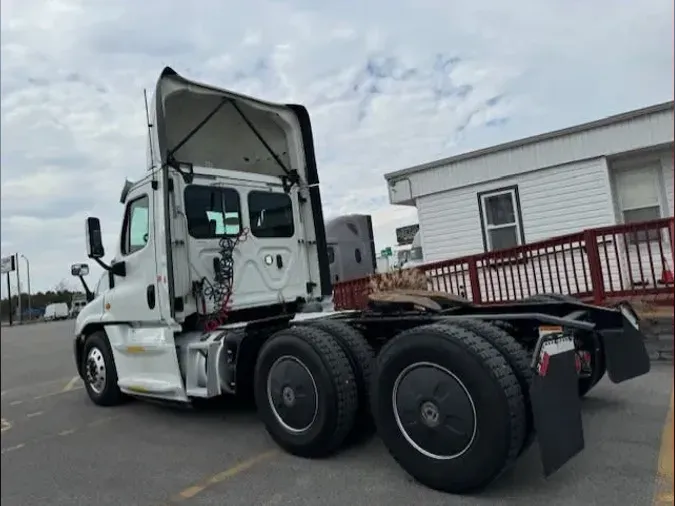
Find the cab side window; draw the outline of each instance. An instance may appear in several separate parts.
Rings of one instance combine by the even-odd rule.
[[[121,251],[123,255],[129,255],[144,248],[148,241],[149,235],[149,199],[147,194],[130,202],[127,206],[124,223],[124,231]]]
[[[224,236],[235,236],[239,234],[241,229],[240,200],[238,192],[231,188],[191,185],[186,188],[184,193],[186,213],[188,224],[188,231],[190,236],[196,239],[214,239]]]
[[[249,218],[250,222],[250,230],[253,235],[258,238],[288,238],[293,237],[295,232],[294,227],[293,208],[291,199],[288,194],[258,191],[251,191],[248,195]]]

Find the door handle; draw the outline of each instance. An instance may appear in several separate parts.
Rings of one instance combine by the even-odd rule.
[[[283,266],[283,260],[281,255],[277,253],[276,258],[276,264],[279,269],[281,269]]]
[[[152,284],[147,286],[146,293],[146,298],[148,306],[150,309],[154,309],[156,304],[155,288],[154,284]]]

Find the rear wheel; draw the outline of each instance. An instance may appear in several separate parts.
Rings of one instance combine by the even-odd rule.
[[[505,359],[492,345],[474,333],[460,327],[444,324],[432,324],[404,331],[384,346],[377,358],[371,393],[372,412],[380,436],[391,454],[407,472],[424,485],[442,491],[458,493],[479,489],[489,484],[515,461],[525,437],[525,410],[522,392],[517,380]]]
[[[373,349],[365,339],[362,334],[345,322],[327,319],[313,321],[310,325],[329,334],[338,342],[348,359],[355,375],[358,398],[358,408],[354,427],[349,439],[355,440],[373,434],[375,427],[370,413],[369,390],[375,353]]]
[[[534,423],[529,392],[533,377],[533,373],[527,351],[508,333],[495,325],[487,322],[467,319],[458,321],[453,324],[470,331],[488,341],[507,361],[520,385],[525,405],[526,433],[525,440],[520,452],[524,452],[532,443],[534,439]]]
[[[90,399],[99,406],[112,406],[121,404],[128,399],[126,395],[122,393],[118,385],[118,377],[110,345],[104,331],[97,331],[87,337],[84,344],[82,358],[82,368],[85,388]]]
[[[254,379],[254,392],[259,415],[270,435],[280,447],[292,454],[304,457],[319,457],[331,454],[343,443],[353,426],[358,404],[358,400],[355,376],[348,359],[341,347],[331,335],[317,328],[302,326],[282,330],[270,337],[261,350],[257,360]]]

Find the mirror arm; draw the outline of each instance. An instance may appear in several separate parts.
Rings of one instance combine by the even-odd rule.
[[[104,270],[109,271],[111,270],[111,266],[105,263],[99,258],[93,257],[93,261],[94,259]]]
[[[94,299],[94,295],[89,288],[87,284],[82,275],[78,275],[79,278],[85,291],[86,297],[88,302],[90,302]]]

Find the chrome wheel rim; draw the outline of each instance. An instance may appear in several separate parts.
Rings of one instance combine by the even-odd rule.
[[[106,367],[103,353],[97,347],[93,347],[88,354],[85,367],[87,383],[93,392],[99,395],[103,392],[106,384]]]

